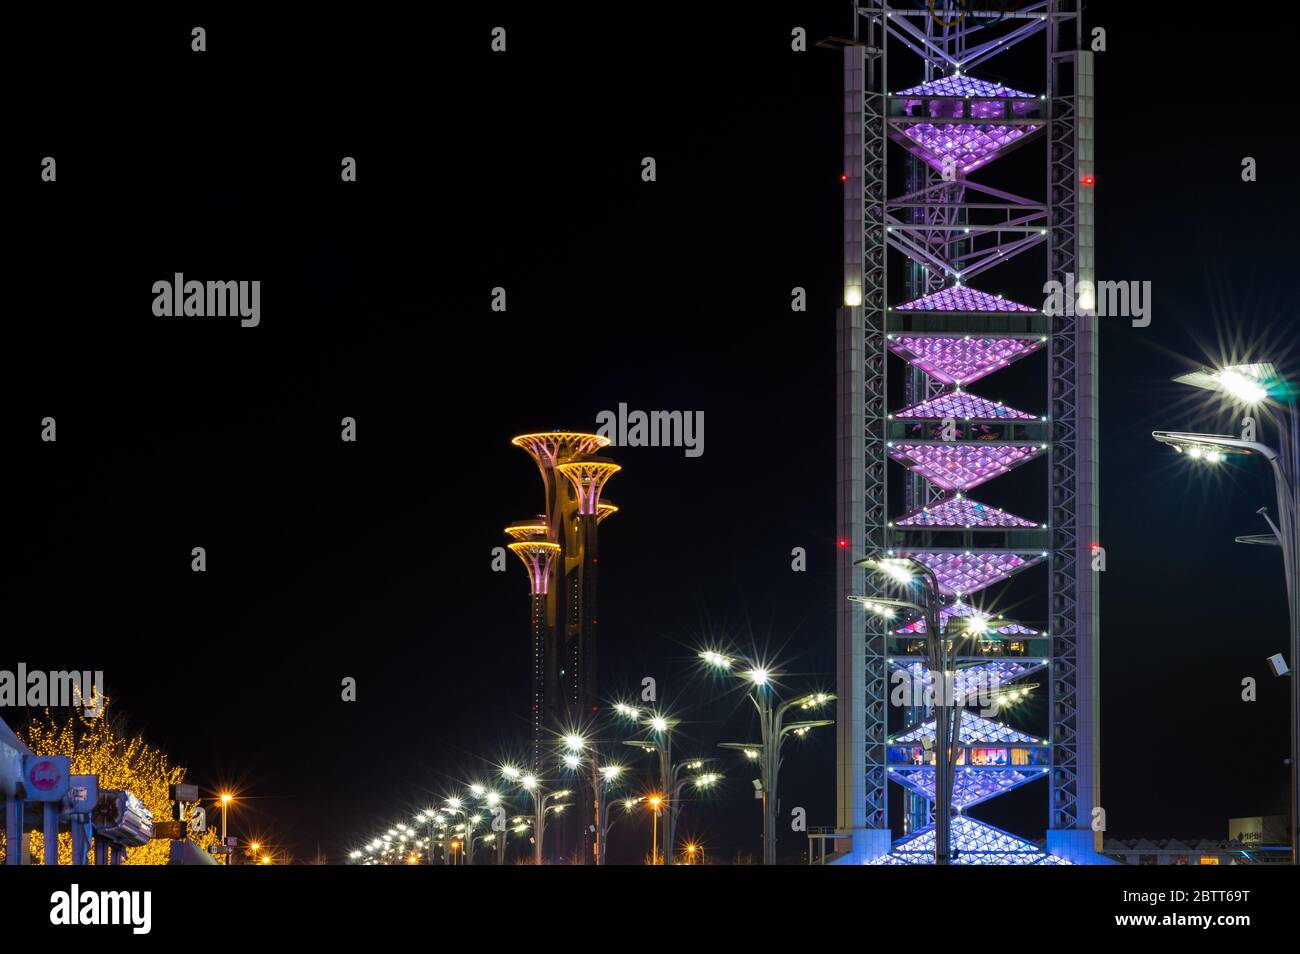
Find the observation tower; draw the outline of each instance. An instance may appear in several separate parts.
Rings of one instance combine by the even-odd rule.
[[[823,41],[842,50],[844,69],[844,299],[838,315],[837,381],[838,817],[842,862],[892,864],[934,862],[934,709],[912,696],[899,705],[890,696],[900,674],[923,687],[936,685],[924,652],[925,618],[892,622],[865,612],[848,598],[880,588],[855,561],[865,557],[910,557],[937,577],[943,630],[1000,617],[978,640],[965,639],[948,676],[960,692],[984,681],[1023,705],[989,714],[964,709],[956,736],[952,839],[957,864],[1099,863],[1101,833],[1090,828],[1099,799],[1097,682],[1098,602],[1091,552],[1097,541],[1097,320],[1086,313],[1050,317],[1044,310],[1048,282],[1093,281],[1092,54],[1084,49],[1079,0],[1039,0],[1007,12],[952,0],[904,6],[866,0],[855,4],[853,39]],[[978,820],[979,806],[1014,790],[1039,788],[1046,805],[1028,814],[1019,836]],[[1017,364],[1020,409],[999,396],[1005,370]],[[979,499],[1009,485],[996,506]]]

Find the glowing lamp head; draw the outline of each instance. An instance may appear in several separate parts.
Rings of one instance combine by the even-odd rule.
[[[512,765],[507,765],[502,767],[501,772],[502,776],[509,780],[518,780],[520,777],[520,770],[516,767]]]
[[[1252,377],[1234,368],[1226,368],[1218,373],[1218,382],[1222,390],[1234,398],[1246,404],[1258,404],[1268,397],[1268,390]]]
[[[586,741],[583,736],[574,733],[564,735],[562,741],[566,749],[573,753],[585,749]]]
[[[663,733],[667,731],[669,727],[668,720],[661,715],[656,714],[651,717],[648,723],[651,729],[657,733]]]
[[[771,677],[770,671],[762,667],[756,667],[745,674],[746,678],[757,687],[764,687],[769,684]]]
[[[566,753],[563,757],[564,765],[571,770],[575,770],[581,766],[581,759],[576,753]]]
[[[859,307],[862,303],[862,289],[858,286],[850,286],[846,288],[844,296],[844,302],[847,307]]]
[[[891,559],[879,561],[878,566],[879,570],[893,580],[904,585],[912,583],[914,579],[914,574],[908,565],[903,561]]]
[[[706,650],[699,653],[699,657],[708,665],[718,669],[730,669],[732,665],[732,660],[718,652],[710,650]]]

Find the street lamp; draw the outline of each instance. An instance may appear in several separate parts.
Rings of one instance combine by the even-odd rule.
[[[563,735],[561,740],[565,750],[560,758],[567,769],[580,774],[585,762],[588,770],[586,782],[591,786],[594,815],[594,836],[593,856],[596,866],[605,866],[607,856],[608,806],[608,792],[617,782],[624,770],[623,766],[616,764],[601,764],[599,751],[591,740],[576,731]],[[583,756],[589,748],[591,754]]]
[[[646,797],[646,804],[652,811],[652,865],[658,865],[658,839],[657,835],[658,819],[662,808],[666,800],[661,793],[653,793]]]
[[[521,772],[516,766],[507,765],[501,768],[501,776],[508,781],[517,785],[531,796],[534,810],[533,826],[534,834],[534,863],[540,866],[543,862],[543,841],[545,832],[547,812],[560,813],[566,806],[557,801],[569,796],[569,790],[546,790],[542,782],[534,774]]]
[[[794,706],[806,711],[820,707],[834,700],[836,695],[821,692],[809,693],[784,701],[776,697],[774,686],[775,676],[771,669],[763,664],[726,655],[713,650],[699,652],[700,659],[710,668],[739,677],[748,685],[747,695],[757,710],[760,724],[760,742],[756,744],[746,743],[721,743],[719,747],[743,751],[746,757],[759,763],[763,822],[763,863],[770,866],[776,864],[776,831],[777,789],[784,742],[790,734],[804,735],[812,728],[834,724],[832,719],[805,720],[786,724],[785,717]]]
[[[923,615],[926,625],[927,662],[933,688],[937,691],[931,692],[936,726],[935,793],[935,865],[949,865],[951,853],[951,807],[960,725],[960,707],[952,705],[953,673],[955,666],[950,660],[950,641],[940,628],[942,596],[937,576],[928,566],[910,557],[880,556],[856,561],[855,565],[870,569],[905,590],[920,589],[922,602],[865,596],[848,597],[877,615],[891,620],[902,608]]]
[[[1230,456],[1261,456],[1269,465],[1274,478],[1279,524],[1269,524],[1282,552],[1289,610],[1289,639],[1292,671],[1300,657],[1300,567],[1296,564],[1300,553],[1300,485],[1300,417],[1297,413],[1295,387],[1280,377],[1272,363],[1235,364],[1218,369],[1205,368],[1177,377],[1175,381],[1215,392],[1236,404],[1267,409],[1281,408],[1282,420],[1269,413],[1277,427],[1279,446],[1277,450],[1260,442],[1229,436],[1155,430],[1151,436],[1191,459],[1217,465]],[[1297,829],[1300,813],[1296,795],[1300,794],[1300,763],[1297,759],[1297,742],[1300,737],[1300,686],[1293,671],[1290,689],[1290,779],[1289,816],[1293,866],[1300,863],[1300,840]],[[1242,542],[1261,542],[1261,537],[1245,537]]]
[[[230,866],[230,850],[227,838],[227,809],[229,804],[233,799],[233,795],[227,792],[224,792],[219,794],[219,799],[221,807],[221,824],[222,828],[221,835],[224,863]]]
[[[672,732],[679,720],[660,712],[650,711],[640,718],[641,714],[630,707],[626,707],[647,731],[643,739],[626,740],[625,744],[657,755],[659,795],[667,809],[665,815],[656,856],[671,864],[673,840],[681,806],[680,794],[683,787],[697,780],[692,776],[683,776],[685,772],[697,770],[712,759],[694,758],[674,765],[672,761]]]

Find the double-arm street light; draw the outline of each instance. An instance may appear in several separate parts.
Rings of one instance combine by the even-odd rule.
[[[658,763],[658,791],[646,799],[648,805],[654,798],[659,801],[652,805],[655,817],[654,827],[659,835],[655,857],[670,865],[673,856],[673,843],[682,803],[681,795],[685,787],[708,788],[722,778],[716,773],[699,771],[713,759],[693,758],[675,764],[672,759],[672,733],[679,721],[659,712],[643,713],[632,707],[620,704],[614,708],[619,714],[642,725],[646,731],[643,738],[626,740],[625,744],[656,755]],[[661,814],[665,823],[660,827],[657,821]]]
[[[949,865],[951,854],[951,809],[960,725],[960,708],[953,704],[953,665],[950,660],[949,641],[940,628],[942,597],[937,576],[928,566],[910,557],[881,556],[856,561],[855,565],[871,570],[906,591],[919,590],[921,602],[870,596],[849,596],[874,614],[892,620],[900,610],[922,615],[926,624],[927,665],[930,673],[936,737],[935,774],[935,865]]]
[[[760,724],[760,743],[721,743],[720,747],[741,751],[759,764],[763,822],[763,863],[770,866],[776,864],[776,820],[779,773],[782,762],[782,748],[789,735],[805,736],[812,728],[833,725],[833,719],[814,719],[785,723],[786,716],[794,708],[804,711],[818,708],[836,699],[833,694],[817,692],[782,701],[774,690],[775,674],[768,668],[754,661],[707,650],[699,653],[700,659],[711,668],[737,676],[746,683],[748,697],[756,708]]]
[[[608,810],[608,795],[624,772],[624,766],[615,763],[601,764],[599,751],[591,740],[579,733],[574,732],[564,735],[561,740],[565,750],[562,757],[563,764],[569,770],[576,773],[586,772],[586,779],[591,787],[594,810],[594,856],[595,864],[599,866],[605,865],[607,854]]]
[[[548,812],[560,813],[567,805],[558,802],[571,794],[568,790],[547,790],[539,779],[531,773],[525,773],[514,766],[508,765],[501,768],[501,774],[506,780],[516,784],[531,796],[533,807],[534,863],[540,866],[543,862],[543,845],[546,826],[546,817]]]
[[[1300,591],[1300,577],[1296,559],[1300,554],[1300,528],[1297,520],[1300,509],[1300,419],[1297,414],[1295,387],[1279,376],[1272,363],[1230,365],[1221,369],[1207,368],[1177,377],[1175,381],[1213,391],[1235,404],[1264,411],[1276,424],[1279,446],[1277,450],[1259,441],[1225,435],[1164,431],[1154,431],[1152,437],[1190,458],[1208,464],[1220,464],[1230,457],[1260,457],[1269,464],[1274,480],[1279,524],[1269,524],[1282,553],[1289,609],[1290,687],[1290,770],[1289,823],[1293,865],[1300,863],[1297,824],[1300,814],[1296,796],[1300,791],[1300,766],[1297,759],[1297,742],[1300,732],[1300,680],[1295,671],[1300,655],[1300,608],[1296,607]],[[1241,542],[1262,542],[1260,537],[1244,537]]]

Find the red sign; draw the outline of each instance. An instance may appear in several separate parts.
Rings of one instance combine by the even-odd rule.
[[[45,756],[35,755],[26,757],[24,765],[24,784],[27,798],[37,801],[60,801],[68,790],[70,782],[70,759],[66,756]]]
[[[62,774],[58,765],[47,758],[34,763],[30,769],[29,778],[34,788],[42,792],[49,792],[57,788],[62,779]]]

